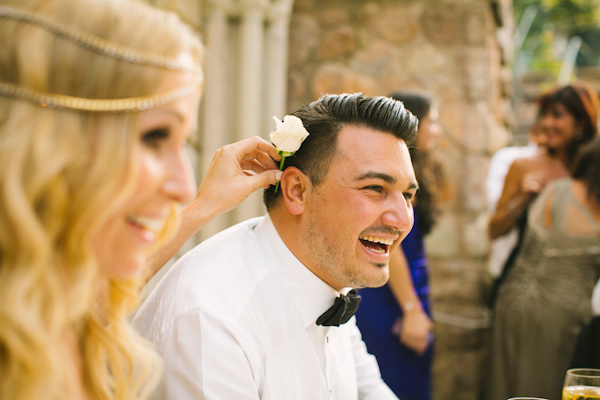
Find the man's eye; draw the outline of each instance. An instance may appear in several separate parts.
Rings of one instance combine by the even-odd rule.
[[[383,187],[381,186],[376,185],[373,185],[365,187],[365,189],[377,192],[378,193],[382,193],[383,191]]]
[[[412,202],[414,200],[415,196],[413,193],[405,193],[403,194],[404,198],[408,201],[406,202]]]
[[[153,129],[142,135],[142,140],[148,147],[153,148],[158,148],[162,142],[164,142],[169,136],[169,130],[166,128],[160,128],[156,129]]]

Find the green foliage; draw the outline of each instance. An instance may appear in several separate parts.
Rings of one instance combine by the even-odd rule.
[[[551,24],[562,35],[568,37],[581,30],[600,28],[600,0],[514,0],[513,3],[516,19],[518,21],[526,8],[531,5],[538,7],[538,13],[535,21],[532,27],[532,34],[542,31],[545,24]]]
[[[537,12],[522,48],[517,50],[527,54],[529,61],[527,70],[537,72],[544,72],[556,76],[560,68],[563,55],[560,51],[565,49],[557,44],[564,43],[573,36],[577,35],[582,37],[584,41],[578,61],[578,65],[598,65],[600,60],[598,54],[600,50],[600,0],[513,0],[513,6],[515,14],[515,20],[518,24],[526,10],[535,8]]]
[[[561,32],[572,33],[580,29],[593,28],[597,27],[600,21],[599,17],[600,1],[596,0],[541,0],[542,3],[548,11],[548,18]]]

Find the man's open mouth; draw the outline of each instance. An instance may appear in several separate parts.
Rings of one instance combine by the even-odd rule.
[[[394,242],[393,240],[380,238],[372,236],[362,236],[358,238],[364,246],[369,250],[375,253],[382,254],[386,254],[389,252],[389,248]]]

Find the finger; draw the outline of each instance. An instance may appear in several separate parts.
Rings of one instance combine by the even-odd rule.
[[[418,352],[419,348],[418,344],[416,342],[412,341],[407,341],[402,343],[408,348],[416,352]]]
[[[279,168],[278,163],[276,163],[270,155],[270,154],[263,152],[259,152],[256,157],[257,161],[259,162],[268,169],[277,169]]]
[[[427,348],[426,343],[424,343],[417,345],[414,349],[414,350],[419,356],[423,355],[426,349]]]
[[[243,170],[250,170],[256,173],[261,173],[268,170],[266,167],[255,160],[251,160],[249,161],[242,161],[241,160],[240,165]]]
[[[275,153],[274,147],[259,137],[252,137],[235,142],[224,146],[216,152],[218,154],[225,155],[236,159],[240,161],[244,159],[253,159],[260,148],[264,148],[266,150],[259,150],[265,152],[268,150],[268,146],[272,146]]]
[[[267,153],[259,152],[255,154],[246,154],[244,158],[240,162],[248,163],[253,162],[257,163],[261,165],[263,169],[278,169],[278,165]]]
[[[276,170],[268,170],[261,173],[251,176],[247,178],[250,185],[255,191],[259,188],[264,187],[268,188],[269,186],[274,185],[281,179],[282,171]]]
[[[277,153],[275,146],[267,141],[257,136],[258,137],[254,137],[257,139],[257,149],[268,154],[273,158],[277,160],[280,160],[281,158]]]
[[[281,157],[277,153],[275,146],[263,139],[257,136],[256,136],[239,141],[233,144],[237,153],[239,157],[247,157],[249,154],[251,158],[254,158],[257,153],[265,153],[279,161]]]
[[[419,339],[415,338],[410,340],[405,343],[406,347],[407,347],[414,351],[419,355],[423,354],[427,347],[427,342],[421,339]]]

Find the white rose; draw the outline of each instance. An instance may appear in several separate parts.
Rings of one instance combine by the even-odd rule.
[[[276,130],[270,133],[271,142],[275,145],[278,152],[286,153],[290,155],[299,149],[303,141],[309,136],[309,132],[304,127],[300,118],[292,115],[286,115],[281,122],[277,117],[273,117],[276,123]]]

